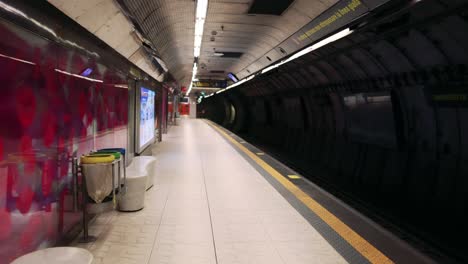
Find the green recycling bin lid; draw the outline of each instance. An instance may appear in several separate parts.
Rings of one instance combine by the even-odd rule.
[[[98,150],[98,152],[108,152],[106,151],[115,152],[119,152],[123,155],[127,154],[126,153],[126,149],[124,148],[106,148]]]

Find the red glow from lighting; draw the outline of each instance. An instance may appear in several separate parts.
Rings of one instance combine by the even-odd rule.
[[[60,175],[61,177],[65,177],[68,174],[69,166],[68,162],[62,162],[61,166],[60,167]]]
[[[2,94],[0,101],[0,119],[3,125],[0,131],[0,191],[0,263],[9,263],[17,257],[51,244],[59,239],[72,227],[79,224],[80,214],[70,210],[69,189],[70,160],[72,156],[87,153],[98,146],[109,147],[116,145],[126,146],[125,134],[111,128],[118,125],[127,128],[128,97],[129,93],[125,77],[104,65],[98,64],[81,53],[23,30],[19,27],[0,23],[0,34],[4,37],[0,44],[0,78],[2,82]],[[78,75],[85,68],[94,69],[90,78]],[[99,113],[98,106],[102,103],[105,107]],[[99,131],[91,131],[95,122]]]
[[[57,122],[56,118],[54,114],[50,112],[48,112],[45,117],[43,122],[44,128],[44,135],[43,140],[44,144],[46,147],[50,147],[54,141],[56,137],[57,127]]]
[[[22,161],[24,164],[25,172],[28,174],[34,173],[35,169],[35,163],[36,159],[34,153],[33,155],[32,146],[32,138],[26,135],[21,138],[20,143],[20,150],[22,154],[28,154],[22,156]]]
[[[34,193],[30,186],[26,186],[23,190],[20,191],[19,196],[19,197],[16,202],[16,206],[19,211],[23,214],[24,214],[28,213],[31,207],[34,195]]]
[[[57,148],[59,152],[62,152],[63,151],[65,147],[65,143],[63,137],[59,136],[58,139]]]
[[[86,127],[83,126],[81,129],[80,133],[80,137],[82,138],[86,138],[87,134],[87,131]]]
[[[3,142],[3,141],[0,137],[0,161],[3,160],[4,151]]]
[[[79,96],[79,103],[78,101],[79,107],[78,106],[79,112],[79,117],[82,118],[83,118],[86,113],[87,108],[87,97],[84,92],[81,92]]]
[[[63,119],[64,123],[69,123],[71,121],[72,117],[70,114],[66,113],[63,115]]]
[[[51,192],[52,191],[53,177],[52,168],[50,160],[48,160],[44,163],[42,173],[42,179],[41,184],[42,182],[42,192],[44,196],[48,196]]]
[[[53,71],[49,70],[46,74],[46,87],[49,96],[57,96],[58,89],[58,85],[56,83],[55,76]]]
[[[33,245],[34,240],[41,240],[42,238],[43,237],[38,235],[41,234],[42,224],[42,216],[39,214],[32,214],[28,223],[21,236],[20,241],[21,246],[25,249],[30,249]]]
[[[2,211],[0,211],[0,241],[6,241],[9,237],[11,233],[12,225],[11,221],[11,217],[10,213]]]
[[[34,93],[31,87],[24,86],[19,88],[17,94],[16,98],[17,114],[20,121],[23,127],[29,127],[33,122],[35,116],[36,108],[36,102]]]
[[[26,135],[25,135],[21,138],[20,143],[20,151],[23,153],[31,153],[32,151],[32,138],[30,136]]]

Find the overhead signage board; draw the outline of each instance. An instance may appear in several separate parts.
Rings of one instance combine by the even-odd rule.
[[[193,87],[196,88],[226,88],[227,86],[227,81],[225,80],[199,80],[201,81],[197,81],[193,82]]]
[[[301,29],[305,33],[296,37],[297,42],[301,43],[302,42],[311,41],[313,42],[323,37],[340,28],[345,26],[357,18],[368,12],[370,10],[367,5],[363,1],[359,0],[344,0],[346,1],[341,1],[334,5],[334,6],[323,13],[311,22]]]
[[[468,90],[464,84],[447,84],[443,86],[439,86],[427,87],[425,90],[426,97],[431,105],[435,106],[444,107],[468,107]]]

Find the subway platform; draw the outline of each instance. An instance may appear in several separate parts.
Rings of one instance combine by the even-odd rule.
[[[120,263],[130,264],[185,263],[221,263],[225,264],[250,263],[287,264],[312,263],[431,263],[430,259],[419,253],[401,241],[286,167],[229,132],[206,120],[194,119],[183,119],[178,126],[173,126],[161,143],[153,147],[153,155],[158,156],[157,173],[154,187],[147,192],[144,209],[133,213],[111,212],[100,215],[92,221],[90,228],[91,235],[97,236],[97,241],[90,244],[73,244],[85,248],[92,252],[95,264]]]

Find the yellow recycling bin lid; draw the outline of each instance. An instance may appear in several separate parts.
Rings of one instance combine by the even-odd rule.
[[[115,156],[110,154],[94,154],[92,155],[85,155],[81,157],[81,163],[84,164],[92,164],[107,163],[111,163],[115,160]]]

